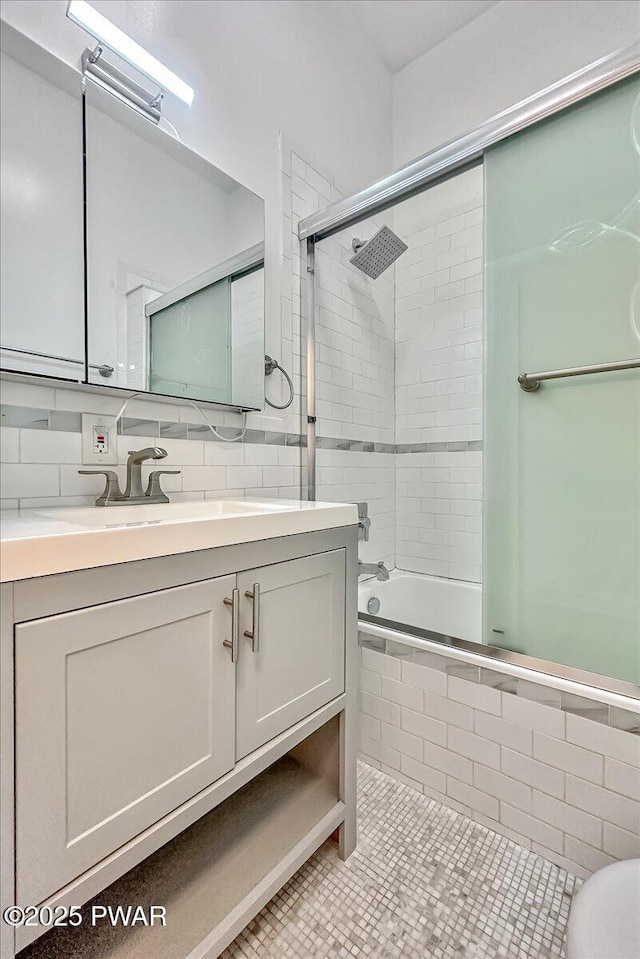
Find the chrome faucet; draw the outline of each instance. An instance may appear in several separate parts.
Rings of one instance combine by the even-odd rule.
[[[123,497],[130,502],[138,501],[145,498],[146,494],[142,486],[142,464],[148,460],[156,460],[163,459],[167,456],[167,452],[164,448],[151,447],[140,450],[133,450],[128,453],[126,486]]]
[[[167,455],[167,450],[157,447],[151,447],[140,450],[134,450],[129,452],[127,463],[127,472],[126,487],[123,494],[120,489],[118,477],[114,470],[78,470],[81,475],[104,475],[106,479],[106,485],[102,493],[96,500],[95,506],[109,506],[158,503],[169,503],[169,498],[160,487],[160,476],[171,474],[178,474],[180,470],[157,470],[150,473],[146,489],[142,485],[142,465],[145,461],[164,459]]]
[[[383,561],[379,561],[378,563],[365,563],[358,559],[358,576],[367,575],[373,575],[380,581],[385,581],[389,580],[389,571],[387,570]]]

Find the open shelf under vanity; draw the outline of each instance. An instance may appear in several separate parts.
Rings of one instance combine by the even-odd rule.
[[[230,797],[84,905],[82,926],[52,929],[19,953],[20,959],[154,959],[215,958],[266,902],[270,899],[344,819],[344,804],[338,799],[339,720],[337,715]],[[143,906],[148,917],[150,905],[166,907],[166,925],[111,926],[106,919],[91,926],[91,911],[93,905]]]

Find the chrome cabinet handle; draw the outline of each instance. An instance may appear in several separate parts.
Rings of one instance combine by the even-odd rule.
[[[260,610],[260,583],[254,583],[252,591],[246,591],[245,596],[252,601],[252,630],[244,630],[244,636],[252,641],[252,652],[255,653],[259,652],[259,632]]]
[[[240,592],[238,588],[233,588],[232,593],[232,598],[224,597],[224,605],[231,607],[232,614],[231,627],[231,640],[223,640],[223,647],[231,649],[231,659],[232,663],[238,662],[239,646],[240,608]]]

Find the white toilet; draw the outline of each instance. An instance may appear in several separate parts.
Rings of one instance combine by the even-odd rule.
[[[600,870],[588,879],[577,894],[572,904],[568,921],[566,959],[640,959],[640,859],[631,859],[615,863]]]

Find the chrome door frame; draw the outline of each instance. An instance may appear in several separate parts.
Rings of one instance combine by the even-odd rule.
[[[597,60],[496,115],[477,128],[428,152],[406,166],[353,195],[330,204],[326,208],[299,221],[298,233],[301,240],[312,237],[317,241],[378,212],[480,162],[486,149],[544,119],[640,71],[640,44],[634,44]]]

